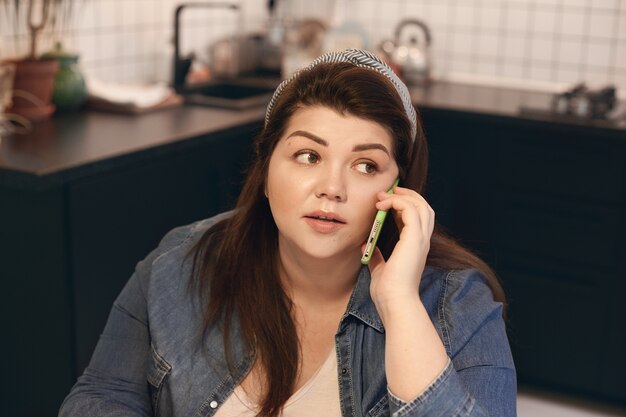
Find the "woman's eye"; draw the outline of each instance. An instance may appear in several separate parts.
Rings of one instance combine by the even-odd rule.
[[[374,163],[368,162],[361,162],[356,165],[356,169],[360,172],[366,174],[373,174],[377,171],[377,167]]]
[[[319,160],[319,156],[313,152],[308,151],[304,151],[299,153],[298,153],[295,158],[298,163],[305,164],[314,164],[318,162]]]

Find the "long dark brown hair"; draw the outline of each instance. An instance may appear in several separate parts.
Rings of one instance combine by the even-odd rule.
[[[412,141],[410,123],[398,94],[386,77],[372,70],[357,67],[348,63],[318,64],[300,75],[287,86],[276,103],[270,118],[254,143],[255,154],[233,214],[210,228],[192,248],[193,262],[191,288],[203,295],[206,301],[203,330],[213,325],[220,326],[225,336],[225,350],[229,352],[232,341],[228,337],[235,316],[239,323],[244,344],[250,353],[254,353],[266,379],[266,390],[260,405],[259,417],[278,417],[283,406],[293,392],[299,369],[300,350],[296,329],[292,316],[292,303],[280,283],[278,269],[278,233],[264,193],[270,158],[292,115],[300,107],[319,105],[328,107],[342,114],[348,114],[373,121],[385,127],[394,139],[394,156],[400,171],[400,185],[423,194],[427,173],[428,152],[421,124],[418,117],[417,137]],[[493,271],[475,255],[446,236],[436,226],[426,264],[447,269],[477,268],[484,274],[496,300],[504,302],[504,294]],[[387,259],[399,238],[394,222],[388,222],[379,240],[379,247]]]

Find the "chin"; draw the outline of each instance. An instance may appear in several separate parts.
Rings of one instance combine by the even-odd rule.
[[[350,257],[354,257],[356,260],[360,259],[360,252],[353,248],[346,248],[339,250],[334,250],[330,248],[321,248],[318,250],[312,250],[309,248],[307,248],[303,251],[312,258],[319,259],[320,261],[327,260],[339,257],[343,259]]]
[[[334,245],[327,242],[310,242],[307,244],[305,243],[300,249],[307,255],[313,258],[321,260],[340,257],[343,259],[354,257],[358,261],[361,257],[361,244],[349,245]]]
[[[343,259],[350,257],[354,257],[358,261],[360,258],[360,244],[349,245],[314,239],[291,239],[285,238],[282,243],[292,247],[297,252],[304,256],[319,260],[321,261],[339,257]]]

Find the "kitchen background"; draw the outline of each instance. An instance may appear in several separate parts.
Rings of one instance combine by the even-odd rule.
[[[622,99],[626,99],[626,0],[357,0],[279,1],[274,12],[279,21],[287,25],[305,18],[317,18],[334,27],[350,22],[362,27],[368,48],[376,49],[383,40],[393,38],[396,26],[403,18],[419,18],[429,25],[433,37],[432,52],[434,76],[444,80],[545,90],[562,90],[584,80],[592,89],[614,83]],[[77,0],[72,21],[52,36],[42,37],[39,52],[52,49],[55,38],[62,40],[65,49],[79,53],[81,67],[87,76],[114,83],[138,83],[169,82],[171,78],[174,9],[180,0]],[[239,32],[265,32],[268,28],[268,2],[264,0],[240,0],[241,13],[215,9],[186,11],[182,18],[182,35],[183,54],[193,50],[198,56],[197,63],[205,61],[209,43]],[[572,416],[580,417],[625,415],[622,409],[576,401],[569,397],[555,399],[543,393],[526,391],[519,397],[520,416]],[[26,54],[28,47],[27,28],[18,28],[16,33],[5,17],[0,15],[0,58]]]
[[[417,17],[427,22],[433,35],[432,52],[434,75],[440,79],[506,85],[515,87],[559,90],[583,80],[592,88],[614,83],[621,97],[626,96],[626,0],[370,0],[320,1],[292,0],[277,3],[276,14],[286,22],[307,17],[321,18],[331,25],[350,20],[359,24],[367,34],[367,45],[374,50],[383,39],[393,38],[395,27],[403,17]],[[84,73],[104,81],[127,83],[169,81],[172,56],[173,19],[176,0],[81,0],[74,11],[74,22],[58,32],[66,48],[80,53]],[[239,27],[248,33],[267,29],[268,13],[267,0],[241,0],[241,17],[228,10],[194,10],[183,14],[183,49],[203,52],[210,41],[236,32]],[[19,30],[16,36],[5,22],[0,21],[0,57],[24,54],[27,49],[28,40],[25,29]],[[43,39],[40,51],[52,48],[52,37]]]

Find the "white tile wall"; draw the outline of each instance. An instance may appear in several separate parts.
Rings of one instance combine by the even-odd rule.
[[[372,49],[384,38],[392,38],[395,27],[402,18],[411,17],[422,19],[431,27],[434,41],[432,47],[435,74],[441,78],[490,80],[495,83],[516,83],[522,86],[551,86],[556,89],[577,81],[586,81],[592,85],[614,83],[626,94],[626,0],[319,0],[286,0],[282,2],[282,14],[293,18],[312,17],[326,19],[341,1],[349,11],[348,16],[358,21],[368,32]],[[112,81],[137,82],[168,81],[171,66],[173,14],[175,6],[182,0],[82,0],[75,12],[75,22],[63,38],[66,46],[81,53],[81,64],[86,73]],[[207,44],[212,40],[236,31],[238,26],[237,19],[230,12],[213,10],[209,13],[196,9],[184,18],[183,49],[206,53]],[[27,39],[23,26],[15,36],[5,21],[6,16],[0,15],[0,58],[26,53]],[[261,31],[267,17],[266,0],[233,0],[242,5],[244,30]],[[42,39],[40,52],[52,46],[52,37]]]
[[[530,22],[530,11],[526,8],[514,7],[514,5],[510,5],[510,7],[505,8],[504,12],[505,18],[503,25],[507,30],[510,34],[519,33],[524,33],[528,30]]]
[[[530,23],[531,22],[530,26],[534,35],[539,36],[546,34],[548,35],[552,34],[557,24],[558,20],[562,12],[547,5],[540,7],[533,7]]]
[[[561,12],[560,17],[560,25],[559,27],[561,36],[572,37],[580,36],[581,32],[581,28],[583,28],[585,23],[586,14],[581,10],[574,9],[576,10],[568,10]]]
[[[590,37],[608,39],[612,38],[615,34],[614,28],[617,24],[618,16],[614,14],[611,10],[594,10],[589,16],[589,31],[588,33]]]

